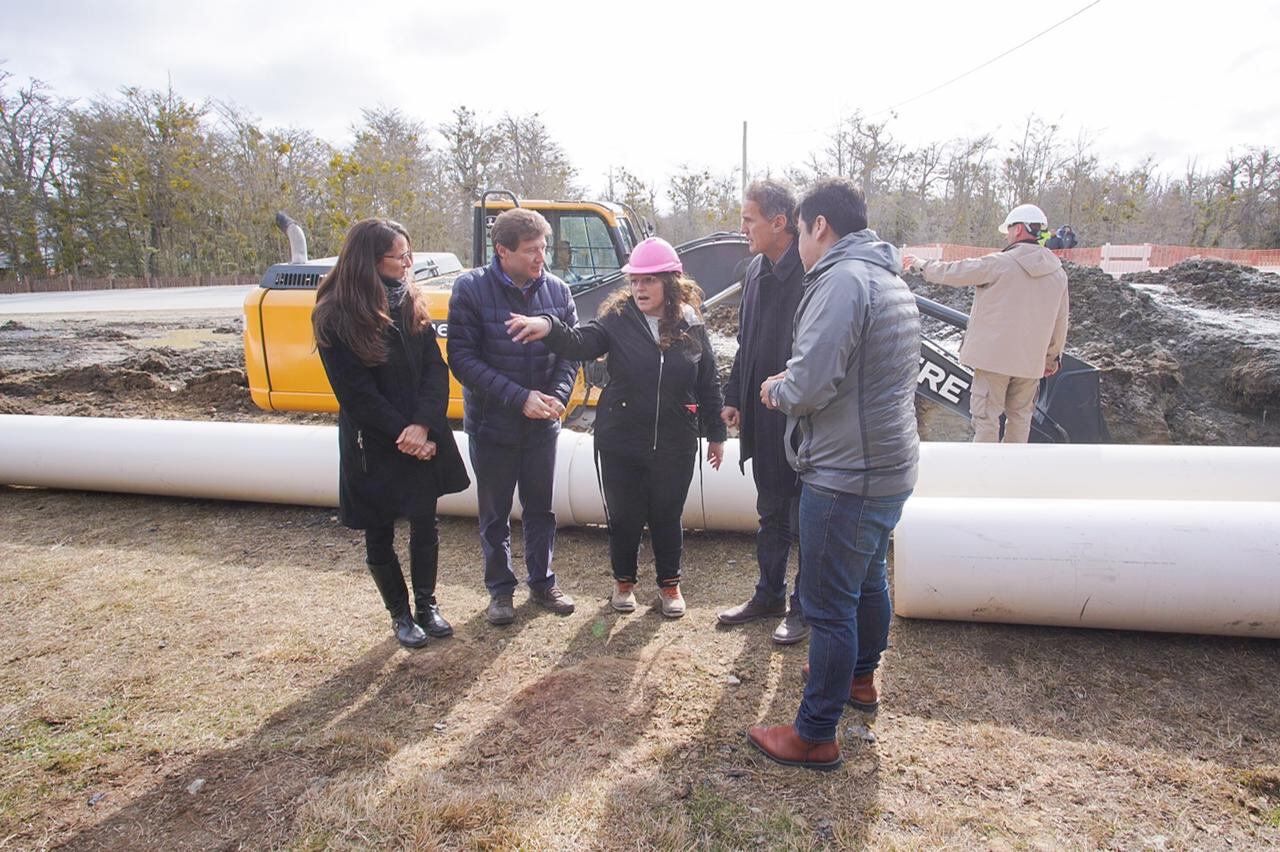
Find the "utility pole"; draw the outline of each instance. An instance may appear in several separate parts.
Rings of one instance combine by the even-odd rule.
[[[747,151],[747,121],[743,120],[742,143],[742,189],[744,196],[746,191],[748,183],[748,173],[747,168],[748,164]]]

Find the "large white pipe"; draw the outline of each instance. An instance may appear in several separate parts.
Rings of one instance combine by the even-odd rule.
[[[338,458],[336,427],[291,425],[0,415],[0,481],[6,484],[323,506],[337,506]],[[688,526],[749,531],[756,529],[753,480],[739,473],[737,441],[730,441],[720,472],[703,463],[695,474],[684,514]],[[554,507],[560,524],[575,525],[606,522],[597,480],[591,435],[565,430],[558,444]],[[442,514],[474,516],[477,508],[474,484],[468,491],[442,497],[439,507]],[[467,436],[459,431],[454,434],[470,473]],[[520,517],[518,499],[512,516]]]
[[[897,614],[910,617],[1280,638],[1280,503],[1262,501],[1066,500],[911,498],[894,535],[894,603]]]
[[[1280,636],[1280,449],[1244,448],[931,445],[923,446],[920,484],[909,503],[895,538],[895,598],[900,616]],[[337,503],[336,427],[22,416],[0,416],[0,482],[10,484],[329,506]],[[748,531],[757,528],[753,480],[737,471],[738,445],[730,440],[720,472],[700,463],[684,514],[689,526]],[[558,451],[554,506],[561,524],[604,523],[605,516],[597,482],[591,435],[564,431]],[[443,514],[475,515],[473,489],[441,500]],[[468,456],[466,434],[455,433],[465,460]]]
[[[1052,444],[987,444],[922,442],[916,497],[991,497],[1055,499],[1252,500],[1280,500],[1280,448],[1158,445]]]

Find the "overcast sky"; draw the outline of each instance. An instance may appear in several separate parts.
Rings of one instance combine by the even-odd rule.
[[[1189,159],[1216,166],[1229,149],[1280,142],[1280,0],[1236,0],[1230,3],[1118,0],[1025,3],[1027,14],[1011,18],[1012,2],[873,3],[827,0],[767,4],[647,0],[642,3],[567,2],[507,3],[481,2],[374,4],[312,0],[193,2],[1,0],[0,61],[20,81],[39,77],[63,97],[85,99],[130,85],[161,89],[169,83],[187,100],[218,99],[233,102],[268,126],[301,125],[336,145],[347,141],[362,107],[389,105],[432,126],[462,103],[492,117],[505,112],[540,112],[592,191],[601,192],[611,163],[659,183],[682,163],[723,173],[741,164],[742,121],[749,121],[749,168],[753,174],[801,163],[840,116],[858,109],[874,117],[1004,52],[1081,8],[1081,14],[1002,59],[926,97],[896,107],[890,129],[909,145],[991,132],[1010,139],[1033,112],[1062,126],[1068,139],[1086,130],[1104,162],[1134,163],[1152,154],[1167,173],[1178,174]],[[372,9],[394,10],[375,19]]]

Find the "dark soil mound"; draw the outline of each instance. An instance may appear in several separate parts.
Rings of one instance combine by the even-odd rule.
[[[237,409],[252,408],[252,402],[248,390],[247,377],[244,369],[232,368],[230,369],[219,369],[199,374],[188,381],[184,394],[189,400],[223,409]]]
[[[33,378],[31,382],[48,390],[59,390],[69,392],[107,392],[138,391],[164,387],[163,383],[150,373],[116,365],[94,364],[86,367],[74,368]]]
[[[120,341],[136,339],[137,335],[129,333],[119,329],[110,327],[92,327],[75,331],[76,338],[110,341]]]
[[[1280,276],[1227,262],[1213,259],[1192,259],[1159,271],[1135,273],[1124,276],[1124,280],[1132,283],[1164,285],[1181,297],[1202,305],[1236,311],[1280,310]]]
[[[184,365],[177,364],[172,357],[166,355],[159,349],[142,353],[119,363],[119,367],[125,369],[148,373],[157,376],[169,375],[180,371]]]
[[[739,303],[726,304],[722,303],[707,311],[704,317],[708,330],[730,337],[735,337],[738,331]]]
[[[10,320],[0,325],[0,331],[25,331],[30,328],[15,320]]]

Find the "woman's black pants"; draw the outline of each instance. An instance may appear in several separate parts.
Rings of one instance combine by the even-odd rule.
[[[644,457],[602,451],[599,455],[600,470],[608,513],[611,566],[615,580],[633,583],[637,582],[637,558],[643,530],[648,525],[659,586],[675,586],[680,580],[683,539],[682,514],[692,477],[696,453],[657,453]]]

